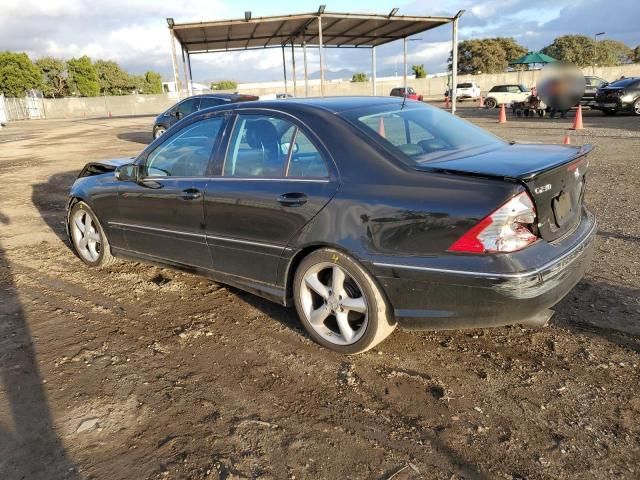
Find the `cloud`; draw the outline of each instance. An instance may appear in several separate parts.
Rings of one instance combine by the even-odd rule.
[[[152,69],[159,71],[168,79],[172,76],[169,38],[165,17],[175,17],[178,22],[237,17],[245,9],[253,10],[255,15],[283,14],[315,9],[308,0],[286,1],[275,4],[246,0],[237,6],[229,0],[173,0],[169,2],[153,0],[3,0],[0,12],[0,44],[2,49],[27,52],[34,58],[50,55],[67,58],[86,54],[93,58],[114,59],[133,74]],[[436,3],[414,0],[401,5],[400,14],[452,16],[460,9],[467,10],[460,21],[460,39],[500,36],[511,36],[530,49],[537,50],[550,43],[554,37],[568,33],[591,34],[606,30],[606,37],[621,40],[633,47],[640,44],[640,28],[637,21],[640,11],[637,0],[617,0],[610,13],[602,14],[608,7],[598,0],[446,0]],[[192,64],[195,78],[199,80],[230,78],[242,81],[282,79],[282,53],[280,49],[262,50],[192,56]],[[445,71],[450,48],[451,26],[444,26],[415,36],[422,40],[409,43],[409,64],[424,63],[428,72]],[[345,49],[327,49],[327,69],[370,72],[371,59],[369,50]],[[402,69],[402,43],[396,42],[377,48],[378,68],[381,73]],[[370,1],[352,0],[348,3],[331,5],[333,11],[386,11],[392,2],[369,7]],[[317,48],[308,48],[309,72],[317,71],[319,67]],[[302,51],[297,53],[298,76],[302,74]],[[288,49],[287,55],[288,69],[291,76],[290,53]]]

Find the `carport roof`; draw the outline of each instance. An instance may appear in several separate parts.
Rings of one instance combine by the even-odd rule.
[[[175,23],[171,20],[173,33],[188,54],[200,53],[269,48],[292,43],[299,45],[304,42],[311,46],[320,44],[318,23],[322,22],[322,45],[329,47],[373,47],[397,40],[435,28],[453,21],[454,17],[406,16],[340,13],[316,13],[205,22],[183,23]]]

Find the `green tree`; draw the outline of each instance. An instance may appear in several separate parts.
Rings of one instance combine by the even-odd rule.
[[[355,72],[352,77],[351,82],[358,83],[365,82],[369,81],[365,73],[361,72]]]
[[[0,53],[0,92],[9,97],[23,97],[27,91],[34,88],[40,88],[42,85],[40,71],[32,62],[26,53],[15,53],[7,51]]]
[[[636,63],[640,63],[640,45],[637,45],[633,51],[633,62]]]
[[[528,49],[524,47],[516,42],[514,38],[508,37],[498,37],[494,39],[501,47],[504,51],[507,62],[510,62],[519,58],[523,56],[528,53]]]
[[[100,95],[100,83],[98,75],[94,66],[88,56],[83,56],[79,58],[73,58],[67,61],[68,81],[70,91],[74,94],[88,97]]]
[[[97,60],[93,65],[98,78],[100,89],[100,94],[105,95],[120,95],[129,94],[136,87],[130,75],[119,66],[117,62],[111,61]]]
[[[237,89],[237,82],[236,82],[232,80],[223,80],[221,81],[212,83],[211,85],[211,89],[214,90],[233,90]]]
[[[148,94],[159,94],[163,93],[162,78],[160,74],[156,72],[152,71],[147,71],[144,76],[144,84],[143,93]]]
[[[42,92],[45,97],[54,98],[58,98],[66,96],[68,93],[67,78],[66,65],[63,60],[51,57],[44,57],[37,60],[35,64],[41,72],[42,82]]]
[[[622,42],[614,40],[606,39],[597,43],[595,53],[596,51],[596,58],[595,63],[598,65],[616,65],[628,63],[633,60],[633,50],[628,46]]]
[[[419,64],[421,65],[412,65],[412,69],[416,78],[426,78],[427,74],[423,64]]]
[[[584,66],[591,65],[594,60],[594,40],[588,36],[582,35],[565,35],[556,38],[552,43],[544,48],[542,52],[558,60],[574,64],[578,66]]]

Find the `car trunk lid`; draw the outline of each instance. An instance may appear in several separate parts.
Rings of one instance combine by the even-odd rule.
[[[504,147],[474,155],[457,158],[434,160],[418,164],[417,169],[425,171],[441,171],[451,173],[500,178],[517,181],[526,186],[536,206],[539,232],[542,238],[548,241],[556,240],[573,230],[580,220],[585,178],[588,167],[587,155],[592,149],[592,145],[585,145],[580,148],[554,145],[512,144]]]

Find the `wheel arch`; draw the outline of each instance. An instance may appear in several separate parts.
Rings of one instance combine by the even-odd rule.
[[[303,260],[305,258],[313,252],[323,248],[336,250],[354,259],[360,266],[371,278],[378,288],[388,306],[391,307],[391,303],[386,292],[375,275],[362,259],[345,248],[339,245],[319,242],[307,245],[296,252],[285,267],[284,275],[285,295],[284,302],[285,306],[293,306],[293,282],[298,267]]]

